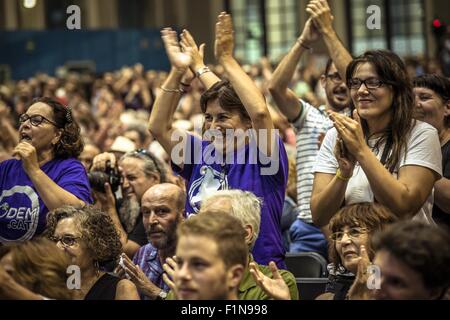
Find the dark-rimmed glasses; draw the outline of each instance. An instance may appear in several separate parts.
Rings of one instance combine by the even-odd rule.
[[[58,127],[58,125],[54,122],[48,119],[41,115],[34,115],[30,116],[27,114],[23,114],[19,117],[19,121],[21,125],[22,124],[29,120],[32,126],[38,126],[44,121],[46,121],[56,127]]]
[[[382,80],[375,78],[369,78],[364,80],[359,78],[352,78],[348,80],[348,84],[347,84],[349,88],[355,90],[359,90],[359,89],[363,83],[367,89],[371,90],[376,89],[381,87],[384,83]]]
[[[331,74],[328,74],[324,76],[329,79],[334,83],[337,84],[343,82],[343,81],[340,75],[338,74],[340,73],[335,73]]]

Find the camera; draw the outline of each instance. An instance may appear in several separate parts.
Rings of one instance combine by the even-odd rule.
[[[109,161],[106,164],[106,171],[93,171],[88,173],[88,177],[92,190],[100,192],[105,193],[104,185],[106,182],[110,184],[113,194],[117,191],[121,185],[122,179],[120,174],[116,168],[111,168]]]

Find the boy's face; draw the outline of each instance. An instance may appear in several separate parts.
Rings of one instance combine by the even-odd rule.
[[[381,250],[376,253],[374,264],[380,267],[381,273],[381,286],[380,290],[376,290],[375,299],[399,300],[426,300],[438,298],[440,292],[435,292],[425,287],[422,276],[416,271],[412,269],[405,264],[386,250]]]
[[[193,235],[186,235],[179,238],[176,252],[178,268],[175,279],[179,300],[222,300],[230,298],[230,294],[234,289],[230,283],[232,276],[232,271],[227,269],[221,256],[219,256],[218,247],[215,241],[209,237]]]

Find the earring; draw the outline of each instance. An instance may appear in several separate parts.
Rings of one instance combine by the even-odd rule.
[[[94,263],[94,267],[96,274],[97,278],[99,276],[100,270],[99,264],[97,260],[95,260]]]

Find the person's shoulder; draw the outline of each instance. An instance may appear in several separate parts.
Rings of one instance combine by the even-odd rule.
[[[127,279],[119,279],[116,286],[116,299],[121,300],[140,300],[138,292],[135,284],[131,281]]]
[[[284,269],[280,269],[279,272],[282,277],[286,283],[287,282],[290,281],[295,283],[295,278],[293,274],[289,271]]]
[[[438,132],[436,128],[429,124],[425,122],[418,120],[414,120],[414,122],[411,131],[411,135],[414,136],[421,135],[419,134],[425,133],[438,134]]]
[[[12,159],[8,159],[1,162],[0,163],[0,167],[5,168],[12,168],[16,167],[21,166],[21,161],[14,158]]]
[[[84,168],[81,162],[81,161],[76,158],[55,158],[48,162],[50,165],[58,167],[78,168],[82,167],[83,168]]]

